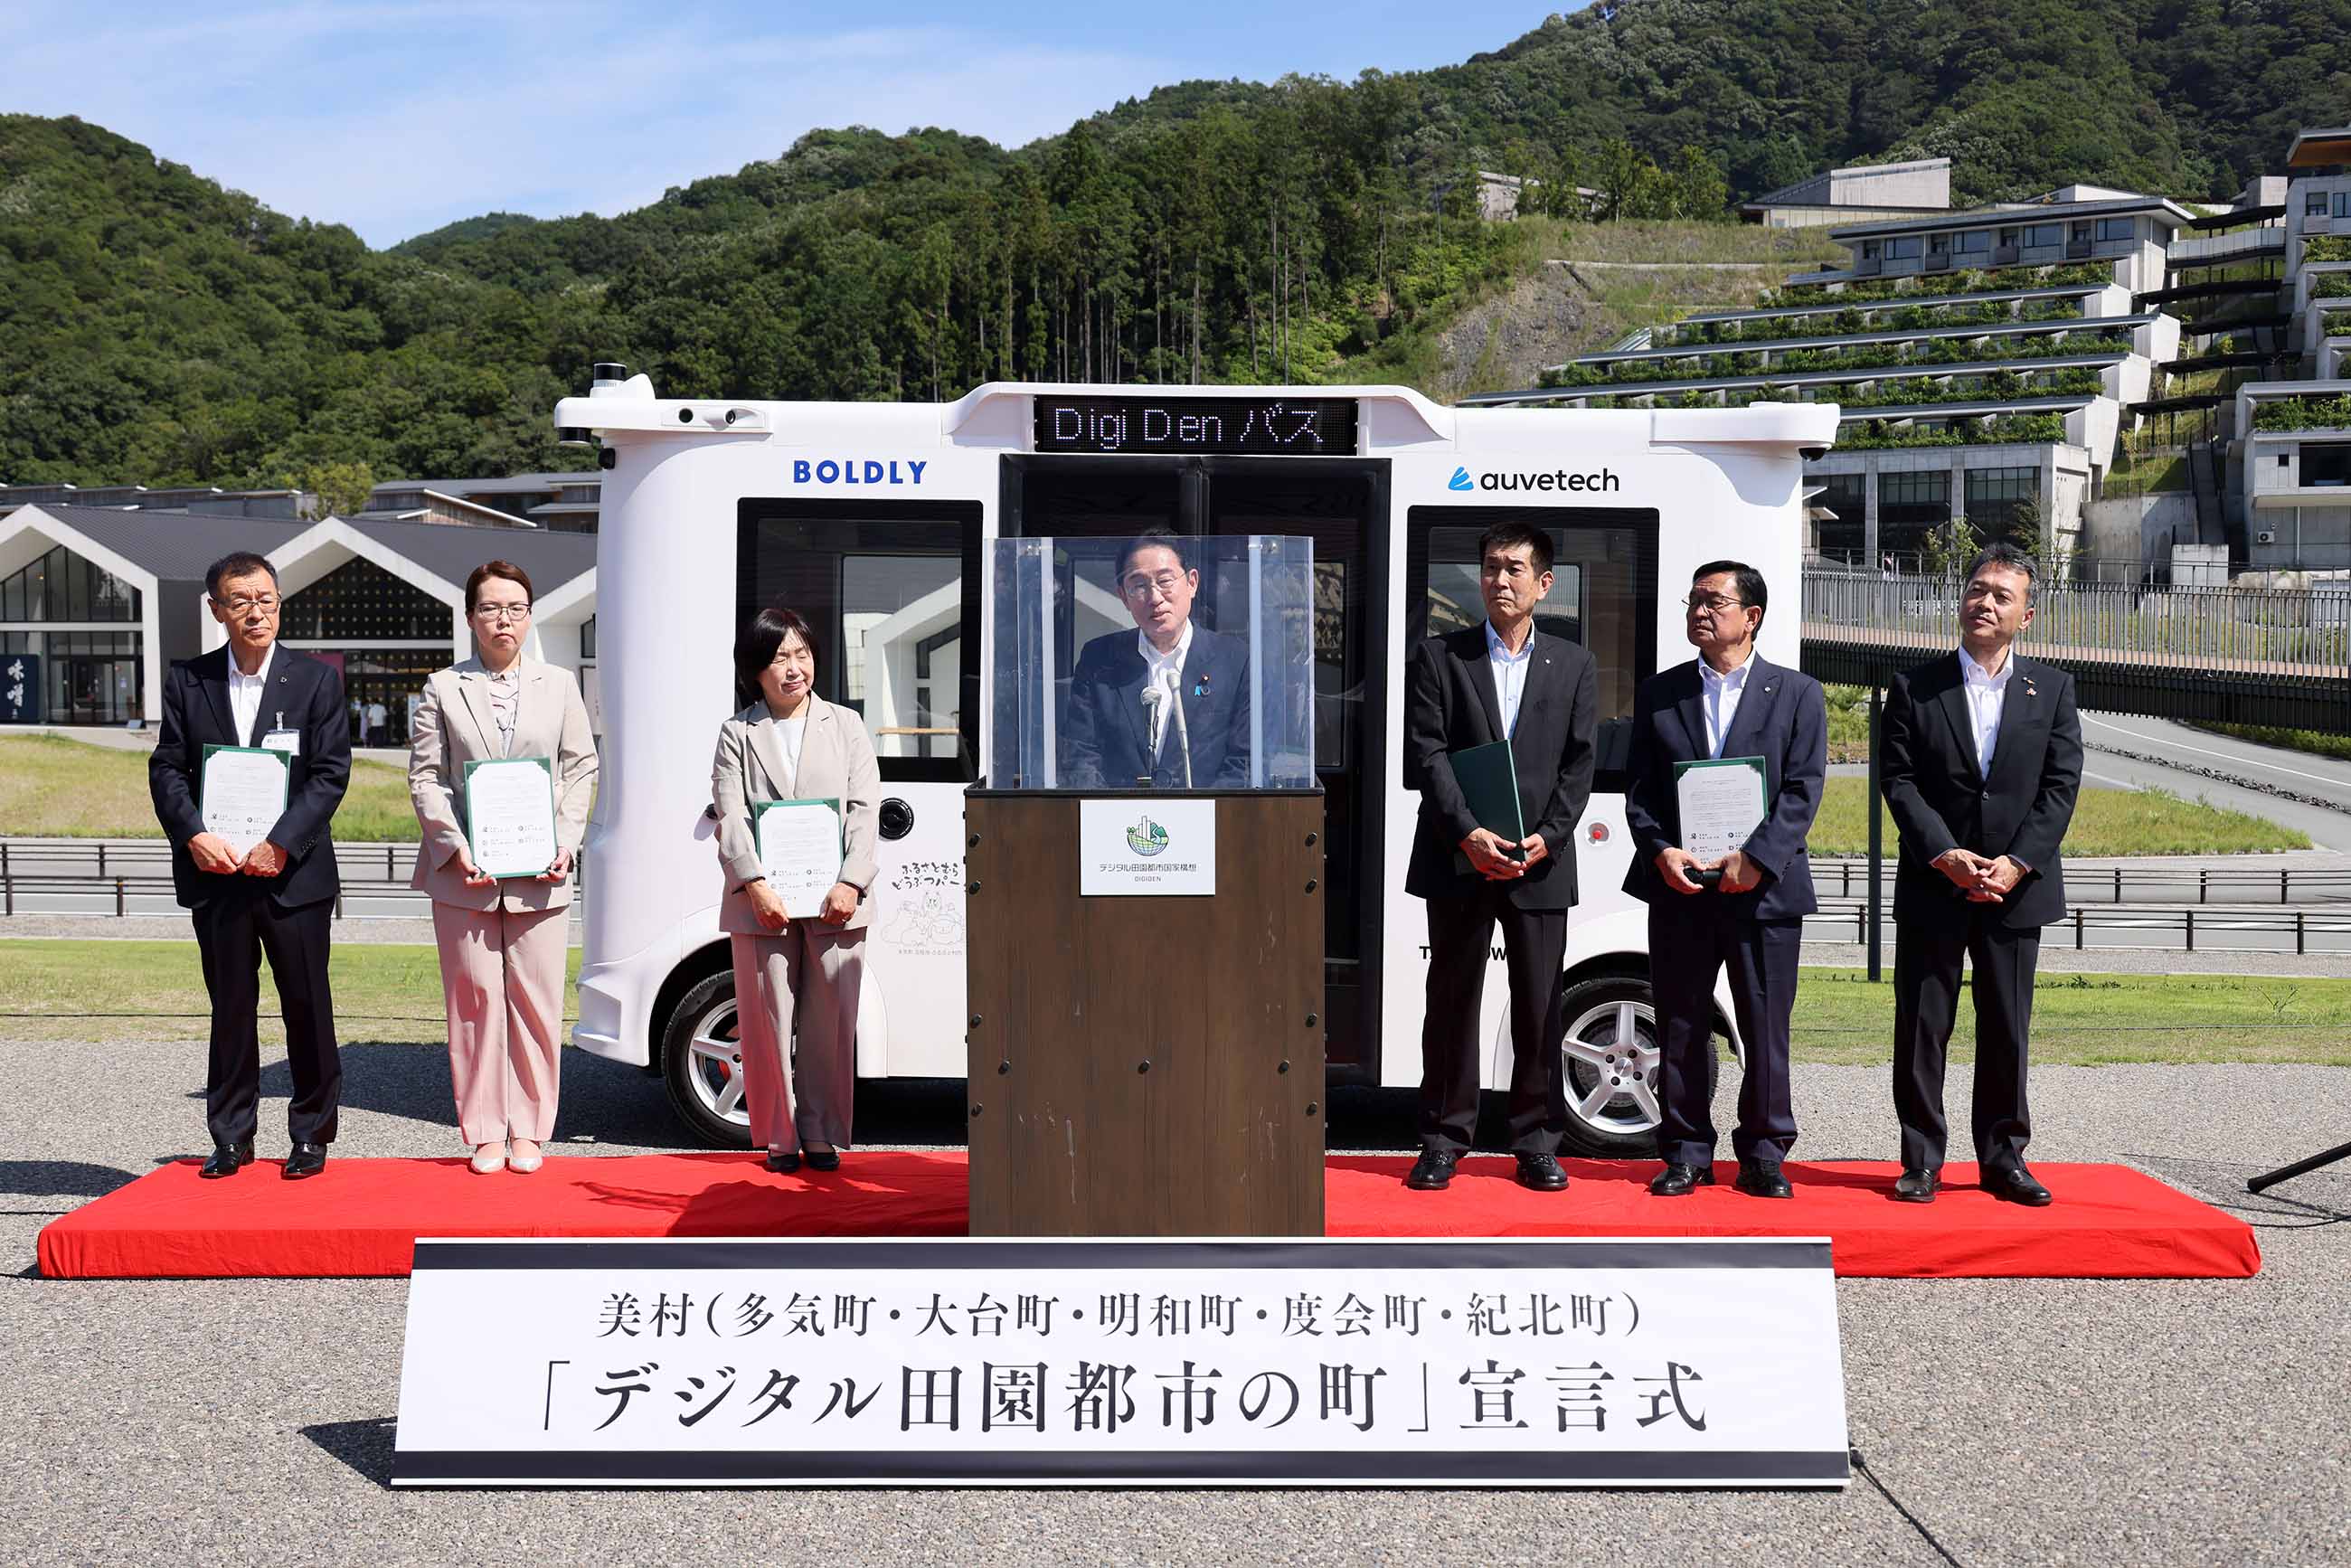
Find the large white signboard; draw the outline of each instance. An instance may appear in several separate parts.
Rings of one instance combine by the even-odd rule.
[[[1819,1239],[1524,1240],[1520,1241],[801,1240],[419,1240],[412,1282],[393,1479],[398,1485],[1097,1484],[1519,1486],[1841,1486],[1847,1479],[1846,1427],[1829,1242]]]
[[[1216,891],[1216,802],[1213,799],[1186,800],[1155,798],[1081,800],[1081,895],[1213,895]]]

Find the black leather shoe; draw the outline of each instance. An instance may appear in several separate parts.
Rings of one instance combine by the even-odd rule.
[[[1687,1196],[1698,1186],[1714,1185],[1715,1179],[1711,1167],[1670,1162],[1648,1183],[1652,1196],[1669,1197]]]
[[[1897,1201],[1924,1204],[1934,1201],[1939,1184],[1938,1172],[1924,1168],[1905,1168],[1894,1185],[1893,1195]]]
[[[298,1180],[315,1176],[322,1173],[327,1156],[327,1149],[324,1145],[313,1143],[296,1143],[283,1167],[283,1178],[288,1180]]]
[[[1570,1180],[1552,1155],[1538,1154],[1518,1154],[1516,1178],[1519,1184],[1535,1191],[1551,1192],[1565,1190]]]
[[[1431,1149],[1422,1153],[1405,1179],[1404,1185],[1414,1190],[1430,1191],[1442,1190],[1447,1187],[1452,1178],[1458,1157],[1457,1154]]]
[[[1741,1161],[1740,1173],[1734,1185],[1739,1191],[1758,1197],[1783,1199],[1792,1198],[1792,1189],[1778,1164],[1749,1159]]]
[[[211,1156],[206,1159],[200,1172],[202,1179],[217,1179],[233,1176],[254,1159],[254,1145],[249,1142],[235,1145],[217,1145]]]
[[[803,1157],[807,1166],[813,1170],[825,1172],[837,1171],[841,1166],[841,1157],[838,1149],[828,1149],[820,1151],[803,1149]]]
[[[2053,1201],[2051,1193],[2023,1168],[2017,1167],[1996,1172],[1987,1172],[1980,1177],[1983,1189],[1996,1199],[2029,1207],[2047,1207]]]
[[[785,1153],[770,1150],[766,1154],[764,1162],[766,1170],[773,1173],[787,1174],[797,1172],[802,1162],[802,1155],[797,1152]]]

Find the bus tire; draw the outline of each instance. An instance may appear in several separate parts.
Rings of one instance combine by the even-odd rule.
[[[1562,1151],[1596,1158],[1655,1159],[1659,1066],[1653,997],[1646,978],[1620,973],[1567,979],[1562,998],[1566,1032],[1562,1050],[1567,1115]],[[1719,1055],[1708,1050],[1708,1084],[1710,1100],[1719,1067]],[[1604,1100],[1594,1100],[1604,1083],[1613,1091]]]
[[[663,1025],[662,1073],[673,1108],[696,1141],[708,1147],[747,1149],[751,1142],[748,1118],[742,1103],[742,1071],[735,1011],[734,977],[730,968],[722,968],[684,988]]]

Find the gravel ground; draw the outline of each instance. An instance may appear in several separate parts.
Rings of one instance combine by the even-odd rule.
[[[47,1282],[31,1273],[37,1227],[168,1157],[202,1149],[199,1046],[25,1046],[19,1093],[1,1109],[1,1332],[11,1370],[0,1404],[0,1561],[16,1563],[178,1561],[559,1562],[611,1559],[622,1542],[628,1562],[1414,1562],[1465,1546],[1481,1562],[1532,1562],[1586,1553],[1597,1540],[1621,1563],[1932,1563],[1941,1560],[1917,1530],[1861,1479],[1841,1494],[988,1491],[392,1493],[387,1487],[405,1291],[399,1281]],[[2043,1159],[2126,1159],[2262,1225],[2266,1270],[2250,1282],[1847,1281],[1839,1285],[1853,1437],[1876,1473],[1960,1563],[2351,1562],[2343,1503],[2351,1474],[2339,1428],[2351,1367],[2351,1165],[2310,1175],[2262,1199],[2243,1195],[2243,1177],[2351,1134],[2351,1073],[2319,1067],[2051,1069],[2034,1085]],[[444,1061],[436,1046],[352,1047],[340,1155],[439,1155],[455,1152]],[[675,1137],[657,1086],[632,1070],[569,1053],[559,1155],[668,1147]],[[1802,1157],[1883,1157],[1893,1141],[1882,1069],[1798,1068]],[[957,1085],[916,1082],[861,1094],[860,1134],[878,1144],[951,1143],[961,1124]],[[1353,1090],[1332,1096],[1332,1137],[1342,1146],[1394,1146],[1409,1130],[1408,1095]],[[265,1071],[264,1155],[283,1153],[283,1060]],[[91,1101],[87,1086],[102,1079],[128,1091]],[[1965,1084],[1954,1083],[1954,1122],[1965,1125]]]

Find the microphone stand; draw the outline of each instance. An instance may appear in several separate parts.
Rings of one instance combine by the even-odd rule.
[[[1178,741],[1182,747],[1184,788],[1187,789],[1194,788],[1191,756],[1189,751],[1187,726],[1180,689],[1175,695],[1173,708],[1174,723]]]

